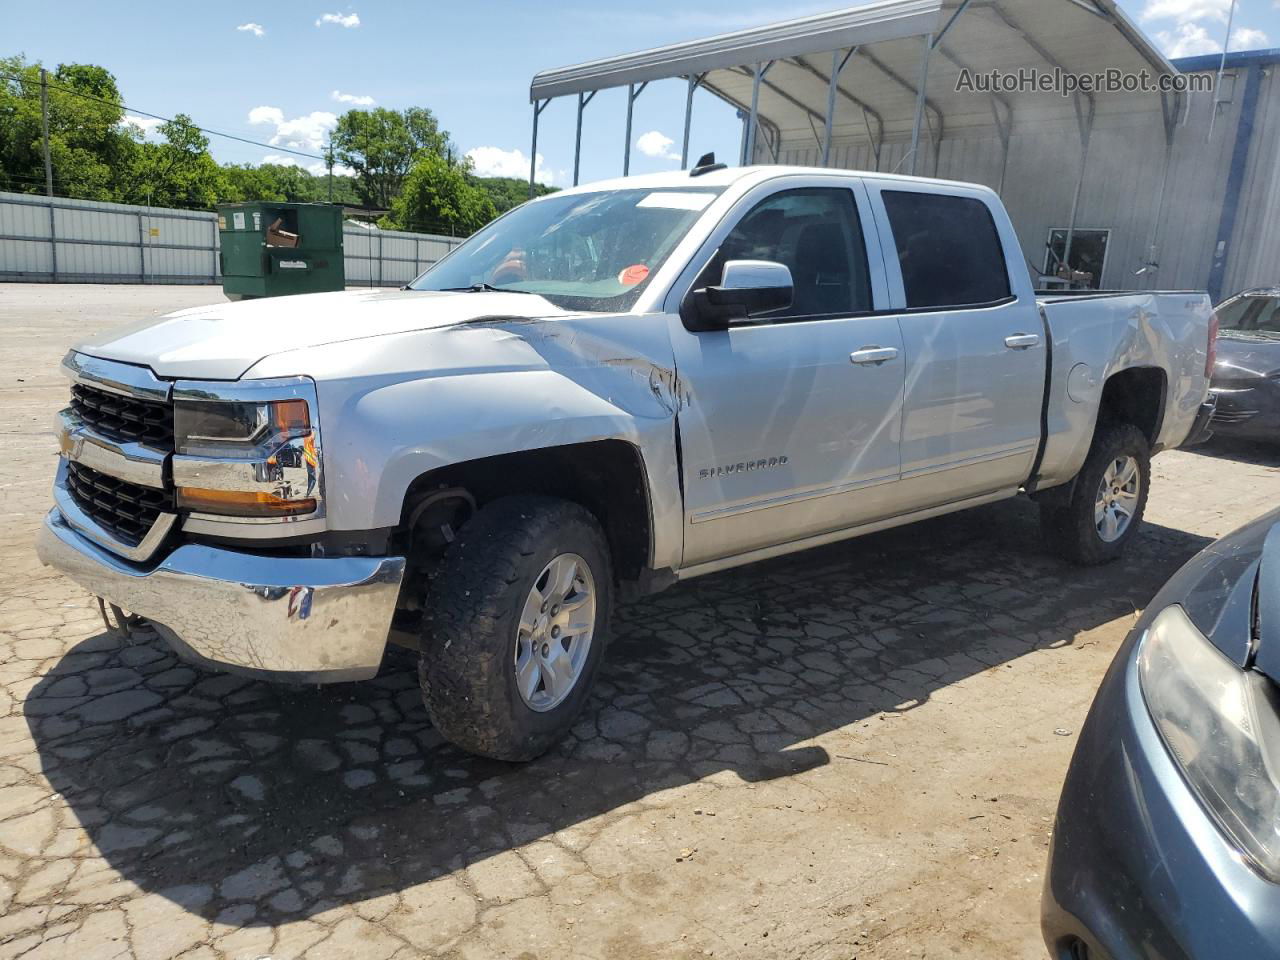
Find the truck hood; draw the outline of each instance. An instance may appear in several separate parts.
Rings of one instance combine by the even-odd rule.
[[[458,325],[489,318],[530,319],[566,315],[541,296],[498,292],[457,292],[368,290],[268,298],[187,309],[103,333],[79,344],[73,349],[95,357],[148,366],[159,377],[234,380],[263,358],[283,351],[364,338]]]

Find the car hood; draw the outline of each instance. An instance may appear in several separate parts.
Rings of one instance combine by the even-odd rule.
[[[1280,338],[1253,336],[1235,331],[1222,331],[1217,342],[1217,360],[1213,378],[1239,378],[1243,376],[1264,376],[1280,369]]]
[[[76,345],[75,350],[96,357],[148,366],[160,377],[234,380],[263,358],[283,351],[364,338],[443,327],[496,318],[530,319],[564,315],[563,311],[538,295],[497,292],[447,292],[396,290],[369,290],[258,299],[193,308],[103,333]]]
[[[1149,604],[1145,621],[1169,604],[1180,603],[1195,626],[1230,659],[1243,667],[1253,666],[1280,683],[1280,510],[1274,510],[1206,547],[1179,570]]]

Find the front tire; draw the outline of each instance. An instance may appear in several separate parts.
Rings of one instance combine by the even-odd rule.
[[[612,566],[606,539],[595,517],[575,503],[544,496],[521,496],[498,499],[479,511],[445,553],[438,574],[427,589],[419,674],[424,700],[433,724],[447,740],[472,753],[501,760],[528,761],[542,754],[569,730],[585,706],[603,651],[612,603]]]
[[[1146,437],[1137,427],[1127,423],[1099,424],[1092,447],[1076,479],[1070,500],[1063,504],[1041,503],[1041,528],[1045,540],[1050,549],[1079,565],[1090,566],[1111,562],[1121,557],[1136,534],[1144,516],[1150,485],[1150,450]]]

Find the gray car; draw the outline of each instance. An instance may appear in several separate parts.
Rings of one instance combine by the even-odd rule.
[[[1212,423],[1213,434],[1246,439],[1280,442],[1280,287],[1245,291],[1221,303],[1215,313],[1219,323],[1216,360],[1210,390],[1218,400]]]
[[[1123,645],[1104,680],[1080,736],[1059,804],[1042,905],[1042,931],[1051,956],[1060,960],[1198,960],[1202,958],[1263,958],[1280,956],[1280,686],[1280,514],[1278,509],[1206,548],[1178,572],[1156,596]]]

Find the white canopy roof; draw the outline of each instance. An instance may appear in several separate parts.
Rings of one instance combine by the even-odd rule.
[[[911,132],[927,36],[942,36],[929,54],[925,123],[937,139],[960,128],[994,125],[997,106],[1001,119],[1060,121],[1077,116],[1074,99],[1054,92],[1016,91],[987,94],[957,89],[957,81],[965,67],[972,73],[1062,70],[1079,76],[1114,69],[1129,73],[1176,75],[1178,71],[1111,0],[878,0],[867,5],[540,72],[532,79],[531,102],[667,78],[700,78],[704,87],[745,112],[750,108],[756,63],[767,68],[759,89],[759,123],[777,139],[819,136],[825,123],[832,67],[853,50],[839,74],[832,136],[884,139]],[[1149,93],[1095,98],[1097,112],[1161,108],[1159,96]]]

